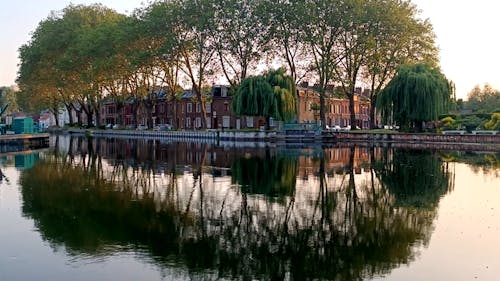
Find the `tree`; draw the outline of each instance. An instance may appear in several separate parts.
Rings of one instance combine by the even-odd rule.
[[[177,33],[178,25],[177,14],[180,8],[176,3],[167,1],[154,3],[141,12],[139,16],[146,31],[140,36],[148,36],[148,41],[156,43],[149,46],[155,59],[155,63],[160,71],[161,86],[166,88],[168,95],[168,101],[173,104],[173,110],[172,115],[176,117],[177,107],[177,99],[182,90],[180,85],[181,55],[182,45],[178,45]],[[171,124],[175,129],[179,125],[173,119]]]
[[[295,88],[293,79],[289,76],[286,76],[284,68],[268,72],[265,76],[255,76],[244,79],[238,88],[236,94],[233,99],[233,103],[232,107],[234,112],[238,115],[257,116],[262,116],[266,118],[267,122],[267,127],[269,130],[269,120],[271,117],[279,121],[289,121],[295,116],[296,110],[295,103],[296,105],[294,90]]]
[[[362,69],[362,74],[363,80],[370,86],[370,99],[371,103],[370,112],[371,128],[376,128],[376,108],[378,96],[382,90],[394,76],[399,66],[403,64],[423,62],[436,66],[438,61],[438,55],[437,48],[435,44],[435,34],[433,33],[432,26],[428,20],[421,20],[418,16],[418,10],[416,6],[408,1],[404,1],[390,0],[377,2],[376,16],[378,24],[372,31],[372,37],[373,43],[369,49],[365,63]]]
[[[485,84],[482,89],[478,84],[469,92],[468,96],[468,100],[465,105],[465,108],[470,109],[474,111],[481,111],[489,113],[493,112],[500,109],[500,91],[495,89],[489,84]]]
[[[267,81],[273,89],[273,93],[277,103],[278,109],[278,116],[277,120],[285,121],[289,121],[295,118],[297,112],[296,103],[297,105],[296,90],[295,81],[292,76],[286,75],[284,67],[279,69],[268,72],[265,76]]]
[[[98,55],[96,46],[102,47],[107,45],[100,44],[94,45],[99,29],[102,24],[113,22],[121,17],[118,13],[101,5],[70,5],[58,13],[54,12],[45,20],[40,23],[29,42],[19,49],[21,63],[17,80],[20,90],[47,107],[54,115],[57,123],[57,117],[60,107],[64,105],[68,108],[71,103],[78,102],[87,115],[88,124],[92,125],[93,114],[99,114],[99,103],[102,98],[103,91],[101,82],[102,78],[99,65],[102,61],[93,59]]]
[[[490,120],[484,124],[484,128],[488,130],[495,130],[500,131],[500,113],[493,113]]]
[[[12,87],[0,87],[0,117],[4,114],[8,114],[10,113],[19,111],[18,98],[17,99],[18,92]],[[5,107],[6,107],[5,112],[1,112],[4,108]]]
[[[304,7],[299,1],[279,0],[271,0],[263,2],[266,7],[264,10],[267,16],[263,17],[264,23],[270,27],[270,37],[272,45],[270,51],[272,55],[276,54],[280,57],[277,61],[284,62],[291,77],[297,82],[301,81],[307,74],[310,69],[312,57],[308,53],[302,40],[304,35],[302,27],[304,24],[300,9]]]
[[[303,23],[300,27],[303,31],[301,40],[313,58],[312,66],[317,76],[320,104],[320,121],[323,127],[325,127],[325,105],[326,91],[328,86],[332,81],[335,69],[340,59],[339,55],[336,48],[340,36],[343,30],[345,24],[344,19],[346,9],[344,2],[336,0],[320,0],[316,1],[308,0],[298,4],[297,12],[298,22]]]
[[[269,28],[261,18],[265,11],[266,7],[263,0],[223,0],[217,1],[214,18],[214,24],[211,29],[214,42],[221,69],[225,77],[233,87],[239,84],[245,78],[249,75],[249,71],[257,69],[257,64],[270,47]]]
[[[365,63],[367,59],[369,51],[374,45],[373,35],[379,24],[379,18],[382,11],[372,1],[360,0],[347,1],[344,10],[345,15],[343,17],[344,23],[341,31],[338,37],[336,52],[339,59],[334,68],[334,81],[338,83],[343,92],[349,101],[350,123],[353,130],[357,128],[356,119],[356,113],[354,99],[356,84],[358,82],[360,70]]]
[[[216,51],[213,38],[211,31],[214,25],[215,7],[216,0],[183,0],[177,7],[178,11],[175,15],[176,22],[175,35],[176,43],[179,47],[181,71],[187,76],[192,89],[196,95],[201,107],[202,123],[203,128],[207,128],[206,113],[206,98],[202,90],[206,84],[207,76],[209,76],[214,66],[213,59]]]
[[[423,122],[437,119],[440,114],[445,113],[450,104],[450,98],[452,94],[452,85],[438,69],[424,64],[417,64],[413,65],[404,65],[399,68],[397,74],[382,91],[377,104],[381,111],[385,123],[391,118],[405,130],[415,129],[417,131],[422,131]]]

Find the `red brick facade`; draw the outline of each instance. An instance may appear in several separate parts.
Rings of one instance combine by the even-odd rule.
[[[157,125],[166,124],[178,129],[193,130],[202,128],[202,115],[201,105],[192,91],[188,90],[183,93],[180,98],[174,102],[168,100],[165,94],[159,95],[151,111],[152,123],[148,121],[148,114],[144,103],[135,103],[131,101],[126,102],[121,108],[124,126],[134,126],[133,117],[134,108],[138,107],[136,125],[145,125],[150,128]],[[208,102],[205,103],[207,129],[234,129],[257,128],[265,124],[264,118],[241,116],[236,116],[232,110],[232,98],[228,93],[227,86],[215,86],[207,97]],[[311,88],[298,87],[298,122],[314,122],[319,120],[319,93]],[[327,98],[326,105],[326,124],[330,126],[337,125],[343,127],[350,125],[349,101],[347,99]],[[369,113],[370,103],[360,96],[355,94],[356,125],[362,128],[369,128]],[[113,101],[107,101],[102,104],[101,113],[101,124],[118,124],[120,119],[118,106]]]

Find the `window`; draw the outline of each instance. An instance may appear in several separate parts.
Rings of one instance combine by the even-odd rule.
[[[211,118],[210,117],[206,117],[206,125],[209,130],[211,127]]]
[[[109,106],[108,108],[107,106],[107,113],[110,114],[114,114],[115,112],[115,108],[113,106]]]
[[[206,109],[206,113],[211,113],[211,103],[208,103],[208,101],[205,105]]]
[[[191,126],[191,120],[192,119],[188,118],[186,120],[186,128],[190,128]]]
[[[201,105],[198,101],[198,103],[196,103],[196,112],[199,113],[201,112]]]
[[[201,122],[201,118],[199,117],[198,116],[195,120],[195,124],[196,128],[200,128],[202,127]]]
[[[191,113],[192,111],[192,103],[187,103],[187,113]]]
[[[225,128],[229,128],[230,126],[230,116],[223,116],[223,127]]]
[[[253,117],[246,117],[246,127],[249,128],[253,128],[254,126],[253,121]]]
[[[269,124],[270,122],[269,126],[271,127],[275,127],[276,125],[276,120],[275,122],[274,118],[271,117],[269,120]]]

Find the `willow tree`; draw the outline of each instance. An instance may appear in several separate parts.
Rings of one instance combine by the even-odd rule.
[[[423,122],[427,121],[436,120],[440,114],[445,113],[450,104],[453,88],[452,84],[437,68],[424,64],[416,64],[414,65],[404,65],[399,68],[396,75],[381,93],[378,102],[378,107],[381,111],[382,118],[386,122],[391,119],[405,130],[413,129],[417,131],[422,131]]]
[[[262,116],[268,118],[277,116],[277,105],[272,94],[273,90],[270,84],[261,76],[252,76],[243,80],[237,90],[232,102],[232,109],[236,115],[257,116]]]
[[[288,121],[292,120],[296,117],[297,111],[297,106],[296,89],[294,77],[286,75],[286,70],[283,68],[279,68],[279,69],[271,71],[266,74],[266,80],[273,88],[273,94],[276,100],[278,108],[278,120],[283,121]]]
[[[294,93],[295,89],[293,77],[285,75],[285,69],[280,69],[268,72],[265,76],[254,76],[244,79],[238,88],[233,100],[232,108],[236,115],[257,116],[261,116],[266,118],[267,124],[269,130],[270,118],[280,121],[289,121],[294,118],[296,111],[296,102]]]

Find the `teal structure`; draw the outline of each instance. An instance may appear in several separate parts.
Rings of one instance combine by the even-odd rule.
[[[34,133],[34,122],[32,118],[30,117],[17,117],[13,119],[12,130],[17,134],[30,134]]]

